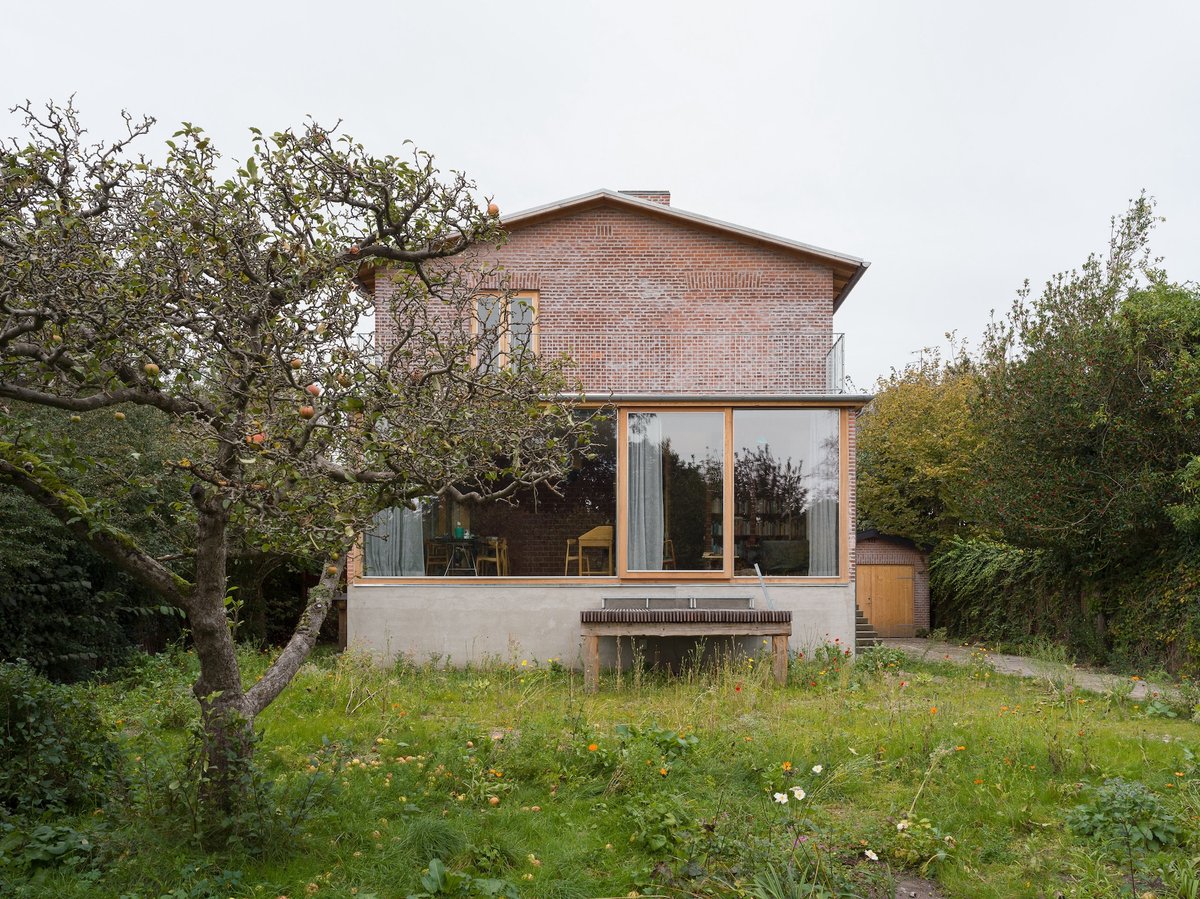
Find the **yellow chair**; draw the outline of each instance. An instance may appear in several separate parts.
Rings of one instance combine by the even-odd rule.
[[[603,570],[597,569],[596,574],[612,575],[614,570],[613,545],[614,526],[607,525],[594,528],[577,538],[567,538],[567,542],[564,575],[569,574],[572,560],[577,562],[579,576],[593,574],[591,562],[587,554],[587,550],[603,550],[607,556]]]
[[[483,539],[484,548],[482,553],[476,557],[476,566],[481,569],[483,563],[489,563],[495,566],[497,576],[509,576],[508,545],[506,538],[487,537]]]

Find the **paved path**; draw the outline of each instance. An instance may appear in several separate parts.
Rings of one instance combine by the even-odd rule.
[[[1059,664],[1021,656],[987,652],[987,658],[997,672],[1026,677],[1042,678],[1061,677],[1081,688],[1104,693],[1118,683],[1130,683],[1130,677]],[[920,638],[884,638],[879,641],[884,645],[898,648],[912,656],[934,660],[946,659],[958,663],[968,662],[976,648]],[[1161,692],[1162,688],[1140,679],[1133,681],[1132,699],[1144,699],[1153,691]]]

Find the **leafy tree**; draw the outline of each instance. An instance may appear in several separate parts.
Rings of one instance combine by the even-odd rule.
[[[171,510],[190,531],[187,559],[166,558],[116,524],[113,513],[128,492],[87,493],[79,471],[109,461],[111,447],[25,427],[0,412],[0,479],[23,490],[100,553],[186,614],[201,668],[194,692],[201,705],[206,757],[217,773],[207,800],[224,809],[236,800],[237,764],[251,755],[253,719],[280,693],[310,651],[342,573],[347,547],[379,505],[437,493],[475,502],[559,478],[586,433],[564,405],[544,402],[568,389],[564,362],[523,355],[501,371],[483,371],[473,361],[498,339],[494,329],[475,321],[477,288],[483,277],[471,249],[500,239],[498,221],[476,202],[472,184],[460,174],[440,175],[427,155],[375,157],[352,140],[316,125],[267,135],[255,130],[245,163],[226,165],[202,130],[187,123],[171,138],[163,163],[130,154],[152,123],[125,117],[125,134],[113,143],[87,144],[74,108],[50,105],[43,113],[23,105],[27,134],[0,147],[0,397],[128,425],[132,408],[153,408],[167,416],[186,454],[169,460],[157,480],[186,495]],[[324,574],[288,643],[261,679],[244,688],[226,615],[228,541],[233,532],[260,550],[321,558]],[[386,339],[365,347],[358,328],[377,300],[397,327]],[[361,285],[374,281],[374,299]]]
[[[1048,549],[1068,566],[1088,574],[1142,556],[1176,537],[1165,509],[1175,507],[1183,524],[1188,507],[1182,494],[1187,463],[1200,451],[1200,430],[1194,425],[1197,296],[1193,290],[1169,283],[1149,253],[1148,240],[1155,220],[1152,201],[1142,196],[1114,223],[1108,256],[1091,255],[1080,269],[1055,276],[1034,299],[1026,286],[1005,318],[994,322],[985,337],[979,415],[985,438],[978,459],[978,489],[974,491],[975,513],[1016,546]]]
[[[875,398],[857,420],[857,498],[860,527],[869,527],[931,545],[970,530],[969,496],[975,479],[974,464],[983,436],[971,402],[977,391],[977,374],[961,347],[946,361],[936,351],[926,350],[919,361],[878,381]]]

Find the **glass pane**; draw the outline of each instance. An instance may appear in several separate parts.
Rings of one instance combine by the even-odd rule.
[[[579,458],[556,492],[546,487],[521,491],[511,501],[471,505],[442,502],[427,520],[427,548],[439,555],[440,563],[427,569],[428,575],[540,577],[615,575],[616,450],[615,413],[579,412],[594,422],[592,459]]]
[[[734,501],[735,574],[753,575],[756,562],[764,575],[837,576],[839,563],[840,413],[836,410],[811,409],[734,410]]]
[[[510,301],[509,327],[510,331],[509,339],[510,355],[513,359],[519,359],[522,355],[533,351],[533,344],[532,340],[534,321],[534,305],[531,297],[513,296]]]
[[[485,371],[497,371],[502,353],[501,339],[502,331],[502,297],[487,295],[479,298],[477,309],[479,343],[477,349],[478,368]]]
[[[723,567],[724,412],[631,413],[629,417],[628,452],[629,479],[628,500],[628,567],[630,571],[719,570]]]

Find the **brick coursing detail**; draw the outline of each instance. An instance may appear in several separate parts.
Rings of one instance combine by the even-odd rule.
[[[833,278],[831,268],[782,251],[627,209],[602,206],[523,227],[512,233],[505,245],[480,252],[480,261],[499,265],[512,290],[537,290],[541,352],[570,355],[585,390],[598,392],[679,393],[819,393],[825,391],[825,360],[832,334]],[[395,326],[381,313],[376,320],[377,339],[384,344],[395,337]]]

